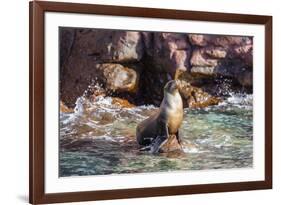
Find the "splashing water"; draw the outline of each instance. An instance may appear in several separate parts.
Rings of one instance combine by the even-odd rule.
[[[137,124],[149,116],[158,109],[153,106],[140,106],[132,108],[121,108],[112,104],[112,99],[109,97],[99,97],[95,102],[91,102],[86,98],[82,97],[77,100],[75,111],[74,113],[60,113],[60,154],[59,159],[60,177],[130,173],[159,172],[166,171],[189,170],[223,169],[252,167],[253,157],[253,129],[252,95],[236,94],[231,94],[231,96],[219,105],[210,107],[203,109],[185,109],[183,123],[180,130],[180,134],[183,140],[183,153],[165,153],[154,155],[140,151],[135,139],[135,129]]]

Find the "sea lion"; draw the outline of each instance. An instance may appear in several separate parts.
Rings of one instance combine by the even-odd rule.
[[[179,129],[181,125],[183,118],[183,102],[178,90],[178,86],[179,82],[176,80],[171,80],[165,85],[164,90],[164,97],[161,103],[159,110],[154,114],[140,123],[136,129],[136,135],[137,141],[140,145],[145,146],[149,146],[151,153],[157,153],[165,143],[168,139],[170,135],[176,135],[179,145],[181,141],[179,135]]]

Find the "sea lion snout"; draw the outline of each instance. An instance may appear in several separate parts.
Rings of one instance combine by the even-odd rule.
[[[174,90],[178,89],[176,81],[172,81],[171,86],[171,90]]]
[[[179,86],[178,87],[178,83],[177,80],[172,80],[170,81],[166,84],[164,89],[166,92],[173,93],[175,91],[177,91]]]
[[[181,84],[180,80],[176,79],[175,81],[177,89],[179,89]]]

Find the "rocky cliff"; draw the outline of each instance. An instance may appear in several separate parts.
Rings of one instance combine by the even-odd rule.
[[[146,104],[152,104],[159,105],[163,96],[163,87],[167,81],[177,78],[181,80],[180,90],[186,107],[203,107],[219,103],[222,97],[227,94],[226,90],[237,90],[245,92],[252,92],[253,52],[253,37],[216,35],[149,32],[142,32],[114,30],[66,28],[61,27],[59,32],[60,38],[60,98],[63,104],[72,109],[75,105],[76,99],[84,94],[91,98],[100,95],[108,95],[124,99],[135,105]]]

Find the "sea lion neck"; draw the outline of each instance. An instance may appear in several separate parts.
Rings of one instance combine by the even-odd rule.
[[[171,108],[177,108],[182,107],[182,100],[180,95],[178,91],[178,90],[175,91],[171,93],[172,92],[164,92],[164,97],[162,101],[161,106],[169,106]]]
[[[176,93],[180,93],[179,92],[178,90],[169,91],[165,90],[164,92],[164,96],[170,96],[168,95],[173,96],[178,94]]]

